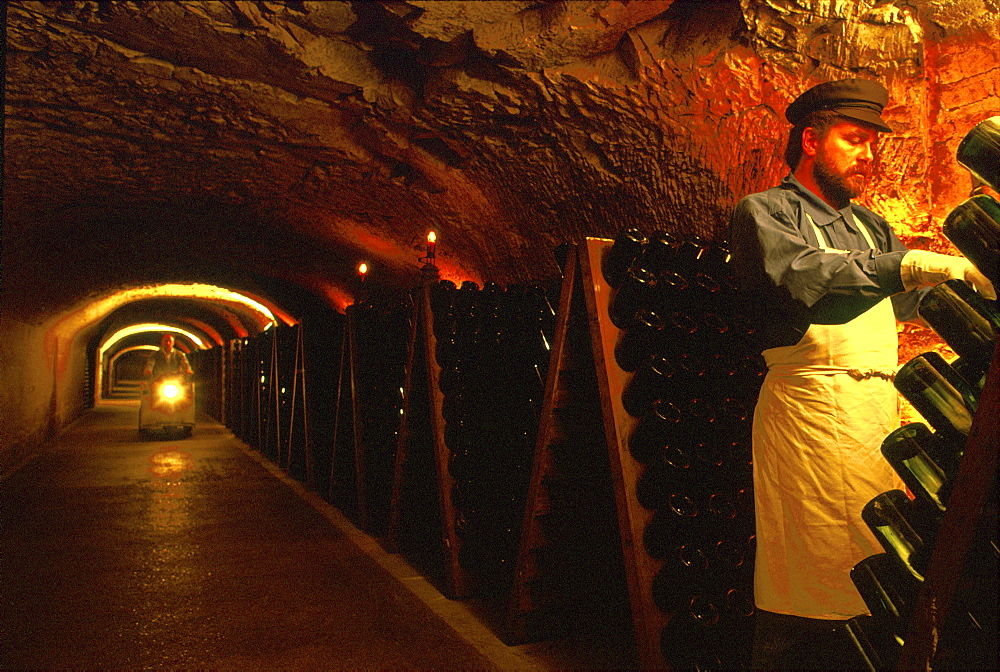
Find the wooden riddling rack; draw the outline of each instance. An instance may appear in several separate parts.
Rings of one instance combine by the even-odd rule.
[[[337,453],[329,498],[350,513],[362,528],[380,536],[388,549],[403,554],[453,598],[506,595],[510,583],[541,400],[553,314],[545,292],[538,286],[456,285],[439,281],[435,268],[427,266],[421,284],[401,301],[381,297],[363,300],[349,308],[338,406]]]
[[[627,444],[638,419],[626,413],[621,397],[633,375],[618,366],[613,351],[624,334],[610,321],[608,309],[614,293],[601,273],[602,260],[612,242],[589,238],[581,245],[566,246],[558,307],[554,312],[544,290],[489,287],[448,288],[432,270],[406,301],[392,307],[394,328],[386,328],[387,311],[357,304],[349,310],[343,362],[331,499],[353,514],[362,527],[382,535],[385,546],[408,557],[452,598],[487,597],[498,610],[500,635],[509,645],[573,635],[633,633],[637,664],[644,669],[663,668],[680,651],[664,650],[660,640],[673,614],[658,607],[652,589],[665,561],[648,553],[643,539],[654,516],[649,492],[669,496],[675,484],[661,468],[637,462]],[[724,476],[721,462],[705,466],[719,475],[694,496],[706,523],[698,534],[696,557],[714,563],[713,548],[729,533],[746,529],[750,464],[744,463]],[[700,613],[697,624],[702,659],[737,660],[745,653],[743,618],[725,612],[739,607],[723,593],[709,607],[719,617]],[[363,371],[388,357],[393,371],[391,388],[403,391],[393,402],[395,449],[370,444],[365,407],[381,405]],[[712,431],[701,438],[735,443],[725,432],[741,433],[748,418],[726,422],[720,421],[696,429]],[[391,487],[386,488],[384,459],[376,482],[369,453],[392,454]],[[748,581],[753,558],[740,547],[737,574],[712,578]],[[725,330],[726,311],[713,304],[714,328]],[[497,338],[491,321],[507,316],[506,337]],[[682,387],[671,397],[680,405],[692,401]],[[374,502],[386,513],[384,527],[375,523]],[[712,342],[745,347],[734,334]],[[701,597],[708,582],[699,580],[690,589]],[[533,339],[551,348],[515,347]],[[365,347],[371,347],[376,359],[366,365]],[[374,313],[383,316],[369,327],[362,326]],[[753,408],[753,399],[744,399],[741,408]],[[734,395],[720,391],[719,404]]]
[[[231,341],[219,368],[221,385],[225,392],[220,415],[236,436],[298,478],[312,482],[314,478],[312,446],[306,409],[306,380],[305,375],[303,325],[277,326],[253,337]]]
[[[611,454],[617,455],[617,434],[609,411],[608,378],[594,349],[594,328],[586,288],[595,286],[577,245],[567,249],[551,354],[525,507],[515,571],[504,619],[504,637],[510,645],[586,632],[593,633],[601,626],[627,632],[630,624],[628,593],[638,569],[623,557],[616,495],[621,476],[612,464]]]
[[[385,534],[389,526],[392,478],[404,405],[404,385],[412,318],[412,305],[407,296],[398,297],[380,294],[376,300],[365,299],[347,308],[340,368],[340,379],[329,484],[329,497],[352,515],[360,527],[376,535]]]
[[[693,481],[684,482],[662,464],[641,464],[629,451],[629,439],[640,421],[626,412],[622,397],[633,375],[616,362],[615,347],[627,336],[610,319],[609,308],[615,294],[600,270],[613,241],[590,238],[567,254],[561,299],[514,584],[507,615],[507,633],[513,643],[545,636],[549,625],[581,606],[573,600],[589,601],[599,594],[614,614],[615,590],[626,599],[639,666],[644,669],[694,665],[745,666],[749,652],[751,600],[753,512],[749,454],[695,455],[706,463],[703,469],[691,465],[680,468],[699,472],[700,490],[684,492]],[[694,372],[701,380],[680,383],[666,394],[688,413],[692,404],[699,406],[698,420],[688,423],[687,432],[701,433],[695,443],[705,451],[730,443],[749,449],[749,416],[763,370],[758,359],[746,353],[748,390],[737,400],[735,380],[713,379],[707,369]],[[744,334],[736,334],[732,305],[724,305],[725,290],[717,285],[705,296],[683,290],[663,307],[691,311],[703,322],[695,328],[716,329],[711,345],[735,354],[749,347]],[[685,526],[692,536],[674,535],[674,546],[685,545],[695,571],[677,566],[679,548],[661,548],[654,558],[645,545],[658,495],[663,505],[673,494],[690,495],[703,523]],[[572,486],[591,497],[584,509],[613,511],[609,534],[580,539],[571,528],[552,534],[550,520],[560,518],[560,509],[570,510],[562,491]],[[589,572],[547,561],[553,546],[578,544],[568,553],[585,556],[596,540],[604,557],[599,569]],[[670,607],[687,609],[680,644],[670,646],[671,620],[678,616]],[[654,584],[673,585],[676,600],[657,606]],[[706,408],[709,404],[736,410],[743,417],[722,419]],[[694,259],[687,267],[670,269],[694,275],[702,270]],[[699,337],[690,332],[686,344],[694,347]],[[584,530],[585,515],[578,517],[576,526]],[[669,518],[659,531],[671,531]],[[722,560],[734,566],[721,572]],[[715,552],[725,546],[727,558]],[[689,304],[694,295],[702,304]],[[706,276],[701,288],[711,286]]]

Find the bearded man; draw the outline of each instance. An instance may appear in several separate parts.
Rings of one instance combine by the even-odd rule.
[[[758,310],[755,318],[768,371],[754,414],[753,451],[757,546],[755,574],[756,625],[753,658],[754,669],[854,668],[845,621],[868,610],[848,575],[855,563],[882,550],[860,517],[864,505],[876,495],[903,485],[879,450],[884,437],[899,426],[898,399],[892,380],[898,365],[896,321],[914,319],[923,288],[959,277],[989,298],[996,298],[991,282],[964,258],[905,248],[884,218],[850,200],[862,195],[873,174],[879,134],[892,131],[880,117],[889,95],[881,84],[860,78],[823,83],[804,92],[785,110],[791,129],[785,157],[792,172],[776,187],[742,198],[732,216],[729,236],[734,268],[748,300]]]

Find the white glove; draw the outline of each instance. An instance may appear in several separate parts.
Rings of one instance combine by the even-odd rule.
[[[905,289],[909,290],[922,286],[933,286],[950,279],[962,280],[971,286],[985,298],[992,300],[997,298],[996,291],[989,279],[984,275],[970,262],[966,258],[941,254],[923,250],[910,250],[902,258],[900,270],[901,278]]]

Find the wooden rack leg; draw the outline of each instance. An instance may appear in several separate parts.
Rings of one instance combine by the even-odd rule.
[[[537,519],[546,512],[542,481],[548,470],[548,447],[553,441],[555,430],[555,398],[565,354],[567,329],[570,315],[570,305],[576,279],[577,253],[575,245],[568,254],[560,296],[554,333],[532,466],[512,587],[506,609],[504,628],[508,644],[521,644],[529,639],[527,619],[534,608],[527,583],[536,575],[534,555],[537,548],[542,545],[542,533]]]
[[[425,284],[421,291],[421,310],[425,360],[427,364],[428,386],[430,401],[431,424],[441,519],[444,558],[450,596],[454,598],[468,597],[471,589],[470,577],[459,562],[460,541],[456,531],[456,511],[451,495],[454,482],[448,470],[449,452],[444,439],[443,394],[439,388],[440,370],[436,357],[436,338],[433,327],[433,315],[430,299],[430,284]]]
[[[417,313],[413,312],[411,305],[410,326],[404,375],[402,415],[398,436],[393,468],[393,477],[390,501],[388,530],[385,545],[390,552],[398,552],[400,548],[400,536],[402,519],[403,495],[403,486],[408,448],[411,436],[411,422],[414,360],[419,318]]]
[[[590,319],[595,362],[605,421],[605,427],[615,493],[620,533],[640,666],[644,669],[663,669],[666,665],[660,645],[660,634],[668,619],[653,602],[651,587],[653,579],[662,564],[648,555],[643,545],[643,532],[653,514],[638,502],[636,487],[643,467],[627,451],[627,438],[636,421],[624,411],[621,399],[628,375],[619,369],[614,358],[614,349],[619,333],[610,320],[608,311],[612,290],[601,274],[601,258],[613,241],[587,237],[585,250],[581,250],[582,285]]]
[[[337,447],[339,438],[343,384],[345,373],[345,362],[347,346],[347,328],[345,322],[345,331],[341,343],[340,355],[338,367],[337,389],[334,407],[334,425],[331,443],[330,464],[327,494],[327,499],[332,502],[335,496]]]
[[[365,484],[364,441],[361,417],[361,401],[359,397],[358,374],[358,353],[357,324],[355,314],[355,306],[347,308],[347,326],[348,349],[347,362],[349,370],[349,384],[351,404],[351,417],[355,480],[355,492],[356,508],[359,526],[363,529],[367,529],[369,525],[369,519]]]

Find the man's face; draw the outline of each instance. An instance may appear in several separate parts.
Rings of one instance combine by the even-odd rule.
[[[877,145],[878,131],[867,125],[844,120],[829,128],[825,136],[819,140],[813,171],[815,180],[829,200],[841,207],[846,206],[848,201],[862,195],[873,170],[874,155]]]
[[[166,352],[170,352],[172,350],[174,343],[174,339],[172,335],[164,335],[161,340],[161,346]]]

